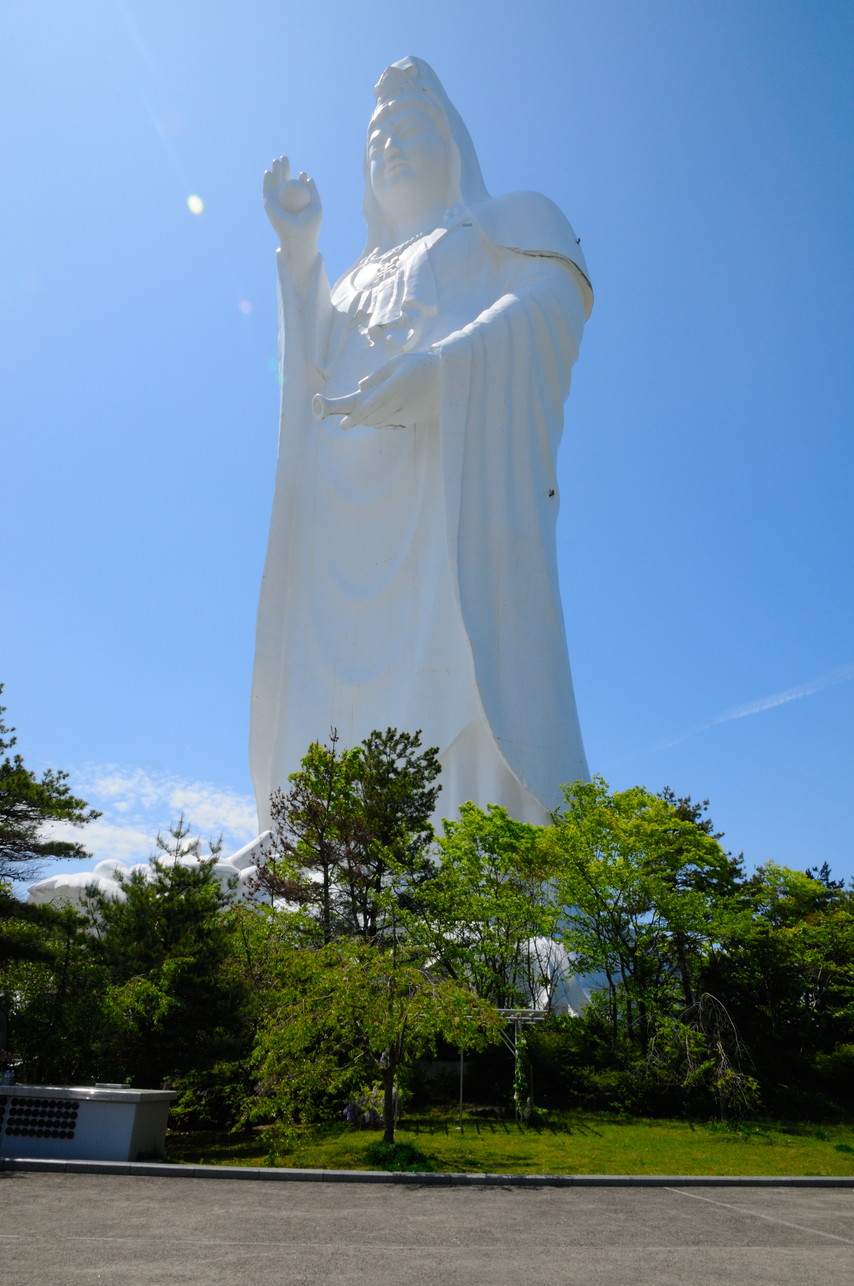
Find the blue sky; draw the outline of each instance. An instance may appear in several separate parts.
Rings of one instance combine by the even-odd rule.
[[[617,789],[636,783],[710,798],[712,817],[751,866],[771,858],[800,868],[827,860],[837,874],[854,875],[851,834],[854,704],[854,608],[852,604],[852,193],[854,9],[842,0],[526,0],[437,0],[377,8],[320,0],[77,0],[41,0],[2,17],[2,330],[3,625],[0,644],[2,696],[28,764],[64,768],[105,818],[87,833],[95,855],[141,858],[183,807],[197,828],[238,847],[253,829],[246,745],[254,621],[272,492],[277,413],[274,241],[260,202],[261,172],[282,152],[316,177],[326,211],[321,243],[333,278],[361,249],[361,148],[375,81],[387,63],[412,52],[431,61],[470,128],[490,190],[539,189],[559,202],[582,238],[597,297],[574,377],[561,462],[560,567],[576,690],[590,765]],[[192,193],[205,203],[200,216],[187,210]]]

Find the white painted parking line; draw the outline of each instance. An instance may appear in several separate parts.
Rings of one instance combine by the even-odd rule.
[[[745,1207],[707,1197],[694,1191],[690,1191],[679,1188],[669,1188],[667,1190],[684,1197],[698,1200],[722,1207],[740,1214],[753,1216],[759,1218],[800,1231],[833,1239],[854,1246],[854,1240],[821,1230],[798,1224]]]

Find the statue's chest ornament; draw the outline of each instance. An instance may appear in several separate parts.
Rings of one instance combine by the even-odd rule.
[[[423,340],[429,323],[443,311],[443,298],[463,291],[468,299],[473,266],[478,260],[475,251],[478,237],[465,211],[459,210],[457,219],[428,233],[420,233],[387,251],[375,251],[361,260],[349,277],[349,298],[345,310],[350,326],[356,326],[371,347],[383,349],[391,356],[416,350]]]
[[[421,232],[385,253],[375,252],[362,261],[352,279],[355,292],[348,311],[352,320],[359,326],[371,344],[385,347],[392,353],[411,351],[418,344],[427,318],[438,312],[438,293],[429,251],[448,233],[444,227],[425,234]]]
[[[397,273],[401,261],[406,251],[420,241],[425,240],[428,235],[423,232],[418,232],[399,245],[385,252],[373,251],[363,262],[363,267],[371,269],[374,285]]]

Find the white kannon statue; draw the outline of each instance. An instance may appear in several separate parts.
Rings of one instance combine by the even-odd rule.
[[[308,745],[337,727],[343,746],[353,746],[375,729],[421,730],[423,744],[439,746],[442,769],[441,814],[452,817],[465,800],[501,804],[517,819],[544,824],[560,799],[559,784],[588,776],[570,675],[557,572],[555,526],[559,504],[555,468],[570,374],[593,298],[583,257],[570,225],[552,201],[528,191],[493,199],[486,190],[470,136],[432,69],[419,58],[405,58],[387,69],[376,86],[365,156],[366,246],[362,255],[331,290],[316,246],[322,211],[315,183],[305,173],[292,180],[286,158],[274,162],[264,181],[265,209],[279,238],[282,398],[280,447],[270,536],[259,609],[251,721],[251,762],[261,827],[269,826],[269,797],[297,769]]]

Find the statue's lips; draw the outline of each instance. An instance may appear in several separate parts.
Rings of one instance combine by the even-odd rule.
[[[412,173],[412,168],[410,164],[406,159],[401,157],[386,162],[384,169],[384,175],[385,179],[397,177],[402,173]]]

